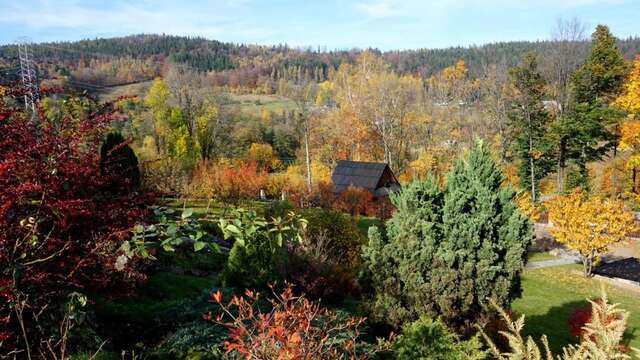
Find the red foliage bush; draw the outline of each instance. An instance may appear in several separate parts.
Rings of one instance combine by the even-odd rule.
[[[349,318],[343,319],[334,313],[302,296],[294,296],[292,289],[289,285],[279,294],[273,293],[273,299],[269,299],[271,310],[263,313],[258,305],[259,295],[247,289],[244,297],[234,296],[229,304],[223,303],[221,291],[211,294],[211,301],[221,306],[222,312],[214,319],[229,329],[229,339],[223,342],[227,353],[236,352],[247,359],[348,359],[365,358],[356,350],[356,340],[365,318]],[[213,315],[210,313],[204,316],[208,320],[213,320]]]
[[[226,163],[202,162],[196,167],[188,192],[190,196],[201,198],[215,199],[225,203],[237,204],[243,200],[250,200],[258,198],[260,190],[266,187],[268,176],[266,171],[259,169],[256,163],[248,162],[239,162],[231,164]]]
[[[26,336],[35,348],[50,329],[37,329],[34,322],[38,313],[41,320],[48,313],[53,316],[71,292],[96,293],[123,289],[122,284],[142,276],[132,268],[120,273],[114,270],[116,254],[122,241],[130,235],[129,229],[148,215],[147,204],[151,197],[133,191],[130,183],[123,177],[101,171],[99,148],[110,123],[118,119],[110,104],[98,106],[98,110],[82,119],[68,119],[55,123],[48,120],[42,112],[32,121],[19,105],[21,98],[20,90],[12,87],[4,97],[0,97],[0,226],[0,323],[0,355],[24,346],[24,335],[16,329],[20,328],[19,320],[27,324]]]
[[[568,321],[569,330],[571,335],[577,338],[581,338],[584,332],[583,328],[586,324],[590,322],[592,317],[592,307],[590,303],[582,307],[575,309]],[[599,302],[601,300],[595,300]]]
[[[351,186],[339,194],[333,204],[333,208],[337,210],[349,213],[354,216],[372,213],[374,212],[374,196],[367,189]]]

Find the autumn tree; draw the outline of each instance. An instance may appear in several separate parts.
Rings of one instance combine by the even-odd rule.
[[[165,150],[165,144],[169,131],[169,121],[171,114],[171,109],[168,102],[170,95],[169,89],[166,84],[161,78],[157,78],[152,84],[144,99],[145,105],[150,109],[152,118],[153,137],[155,142],[156,154],[163,154]]]
[[[631,171],[632,185],[632,192],[637,193],[637,170],[640,165],[640,57],[637,57],[633,64],[632,68],[624,84],[622,94],[614,101],[614,105],[622,109],[627,113],[627,117],[621,125],[618,147],[620,151],[629,153],[626,163],[626,168]]]
[[[419,81],[411,76],[400,76],[394,73],[384,61],[369,51],[365,51],[358,58],[356,64],[342,64],[333,79],[336,85],[336,96],[343,119],[353,121],[350,132],[354,133],[360,130],[360,135],[352,136],[351,141],[360,138],[369,140],[360,142],[360,152],[368,152],[367,156],[373,158],[379,158],[375,153],[371,155],[372,149],[379,151],[383,160],[396,170],[402,169],[406,163],[409,133],[409,124],[416,100],[421,88]]]
[[[303,138],[306,173],[306,179],[307,191],[312,191],[312,176],[310,146],[310,139],[312,128],[311,120],[312,114],[313,104],[316,99],[317,87],[315,83],[306,82],[299,84],[286,83],[281,91],[285,92],[295,103],[297,112],[295,122],[296,128]]]
[[[547,207],[549,211],[549,218],[553,225],[551,232],[557,241],[576,251],[580,254],[583,264],[585,276],[591,276],[594,262],[597,258],[608,250],[610,245],[623,239],[634,227],[634,215],[624,209],[624,205],[620,200],[604,199],[598,196],[588,197],[583,191],[575,190],[569,194],[557,197],[547,203]]]
[[[115,267],[119,246],[130,237],[130,229],[135,223],[148,221],[150,196],[132,188],[133,176],[131,166],[137,166],[133,160],[121,162],[118,155],[134,155],[112,141],[100,150],[106,135],[119,118],[112,104],[95,105],[97,110],[84,117],[75,119],[65,115],[60,122],[47,118],[44,110],[37,113],[38,121],[31,121],[31,116],[19,105],[24,94],[19,88],[1,89],[5,94],[0,100],[0,188],[0,357],[28,359],[45,358],[67,358],[65,347],[69,328],[77,323],[67,311],[69,299],[99,296],[113,296],[127,291],[131,283],[142,276],[132,261],[121,273]],[[76,101],[69,101],[69,106],[75,107]]]
[[[526,55],[521,66],[513,68],[510,72],[516,93],[511,107],[510,118],[517,134],[516,153],[520,160],[519,171],[520,180],[523,188],[529,188],[534,203],[538,196],[538,182],[550,171],[550,164],[546,154],[548,145],[545,137],[549,119],[543,103],[545,82],[538,70],[537,59],[535,55],[531,53]]]
[[[504,64],[492,64],[486,68],[480,81],[481,87],[480,87],[482,99],[481,105],[482,111],[489,121],[489,128],[492,129],[495,135],[494,142],[498,147],[501,163],[506,163],[510,157],[510,151],[514,136],[513,130],[509,118],[510,102],[514,94],[513,84],[508,71]]]

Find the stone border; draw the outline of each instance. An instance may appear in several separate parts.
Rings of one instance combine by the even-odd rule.
[[[614,286],[635,292],[640,294],[640,282],[636,282],[631,280],[624,279],[616,277],[608,277],[600,275],[594,274],[593,273],[592,278],[609,284]],[[571,270],[571,273],[577,275],[584,276],[584,274],[580,271],[575,270]]]

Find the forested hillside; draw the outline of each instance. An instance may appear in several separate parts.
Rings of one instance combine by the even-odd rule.
[[[66,42],[40,43],[33,46],[34,57],[44,78],[70,75],[76,80],[101,85],[109,85],[146,80],[160,74],[163,66],[169,62],[185,65],[196,71],[210,72],[215,85],[227,85],[235,87],[265,88],[265,82],[283,79],[298,82],[320,82],[328,79],[330,71],[336,70],[342,62],[354,63],[362,50],[358,49],[329,51],[309,48],[292,48],[286,45],[264,46],[227,43],[196,37],[183,37],[167,35],[133,35],[127,37]],[[537,52],[542,60],[551,58],[560,41],[513,41],[466,47],[454,47],[442,49],[423,49],[381,52],[375,49],[368,50],[383,58],[400,74],[418,74],[426,78],[463,59],[472,78],[479,77],[489,64],[499,64],[508,68],[515,66],[525,53],[532,51]],[[0,47],[0,66],[9,67],[18,65],[17,48],[11,44]],[[626,59],[632,59],[640,50],[640,38],[631,38],[618,41],[618,47]],[[576,55],[584,59],[589,45],[588,40],[574,43],[578,49]]]

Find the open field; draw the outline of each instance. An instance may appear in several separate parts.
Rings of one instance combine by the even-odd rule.
[[[152,81],[141,82],[132,84],[119,86],[111,87],[109,91],[100,94],[99,97],[101,101],[111,101],[119,97],[124,96],[137,96],[143,98],[146,93],[151,85]]]
[[[275,95],[264,95],[244,94],[240,95],[236,94],[228,94],[232,100],[231,104],[238,106],[244,112],[255,115],[259,115],[264,109],[276,113],[281,113],[285,110],[290,111],[295,109],[295,103],[289,99]]]

